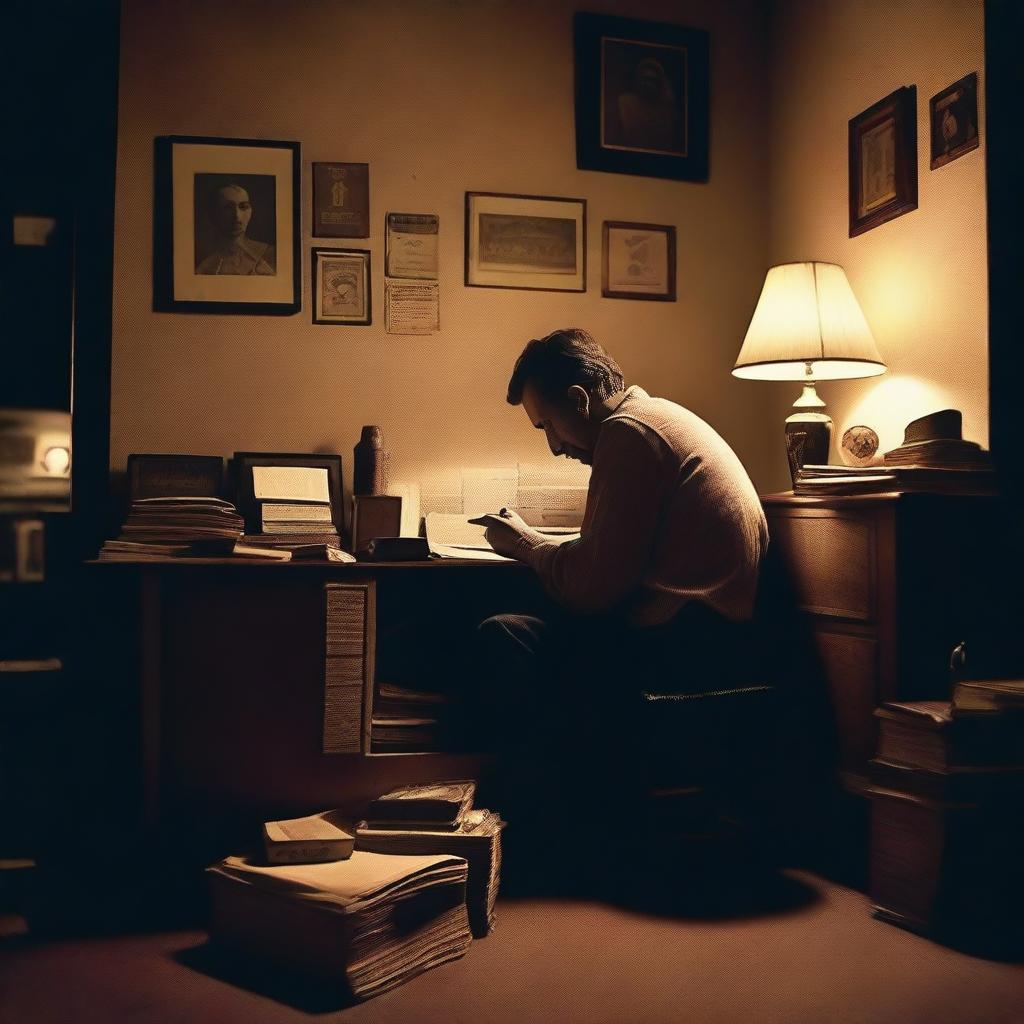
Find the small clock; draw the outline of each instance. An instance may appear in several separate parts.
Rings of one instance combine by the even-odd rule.
[[[862,425],[855,425],[846,430],[842,437],[841,446],[841,454],[845,464],[853,466],[865,466],[873,462],[879,448],[879,438],[875,431],[869,427]]]

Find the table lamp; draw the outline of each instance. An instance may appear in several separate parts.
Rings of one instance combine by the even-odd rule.
[[[792,478],[804,464],[827,464],[833,423],[815,389],[817,380],[851,379],[882,374],[886,370],[870,330],[841,266],[822,262],[798,262],[770,267],[732,374],[745,379],[803,382],[803,390],[785,424],[787,450]]]

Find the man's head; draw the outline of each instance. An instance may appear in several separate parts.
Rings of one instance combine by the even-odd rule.
[[[252,214],[252,207],[248,191],[238,184],[232,183],[217,189],[212,198],[211,213],[213,221],[222,235],[227,238],[238,239],[246,234]]]
[[[623,389],[623,375],[619,366],[587,332],[579,329],[562,329],[528,343],[517,360],[508,387],[507,401],[514,405],[522,404],[532,424],[545,432],[552,454],[570,457],[589,465],[601,422],[608,413],[604,403]]]

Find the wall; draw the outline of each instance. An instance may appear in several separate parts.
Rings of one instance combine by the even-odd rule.
[[[836,424],[835,441],[848,426],[861,422],[877,429],[883,451],[900,444],[908,420],[948,406],[964,411],[964,437],[986,444],[988,437],[988,356],[983,35],[983,0],[779,0],[774,9],[771,40],[772,104],[770,263],[815,259],[843,264],[890,372],[869,381],[833,383],[819,387]],[[919,209],[852,239],[848,238],[848,120],[897,88],[912,83],[917,85]],[[979,73],[980,148],[939,169],[930,171],[929,98],[973,70]],[[798,385],[772,385],[780,419],[799,392]]]
[[[575,170],[573,115],[572,0],[384,0],[378,2],[242,0],[232,2],[124,0],[120,92],[112,394],[112,467],[119,470],[130,452],[230,453],[236,450],[336,450],[344,455],[347,475],[361,423],[380,423],[393,457],[393,477],[421,479],[445,467],[503,464],[547,457],[542,438],[503,397],[512,362],[527,339],[565,325],[588,327],[622,363],[629,380],[691,407],[720,427],[763,487],[778,484],[782,448],[762,428],[769,392],[729,376],[767,261],[766,8],[754,0],[720,4],[710,0],[587,3],[586,9],[707,27],[712,39],[712,138],[710,183],[696,184]],[[303,310],[290,318],[152,313],[152,138],[169,133],[301,141],[303,149]],[[468,190],[585,197],[588,201],[588,291],[580,295],[463,287],[463,194]],[[367,161],[371,166],[371,238],[350,243],[372,249],[374,324],[370,327],[313,326],[309,310],[310,161]],[[383,221],[387,210],[438,213],[441,225],[441,332],[431,337],[391,337],[383,331]],[[600,298],[601,222],[607,218],[677,225],[679,301],[673,304]]]

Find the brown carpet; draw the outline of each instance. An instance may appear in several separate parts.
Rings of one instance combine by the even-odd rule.
[[[792,909],[715,920],[644,914],[594,902],[536,899],[503,901],[495,934],[475,943],[463,961],[439,969],[369,1003],[341,1010],[313,986],[285,988],[266,970],[241,978],[206,946],[203,932],[185,932],[62,941],[0,952],[0,1020],[1,1024],[88,1023],[288,1024],[295,1021],[466,1024],[581,1021],[590,1024],[640,1024],[660,1022],[727,1022],[969,1024],[1024,1021],[1024,966],[974,959],[872,919],[864,896],[806,874],[791,873]]]

